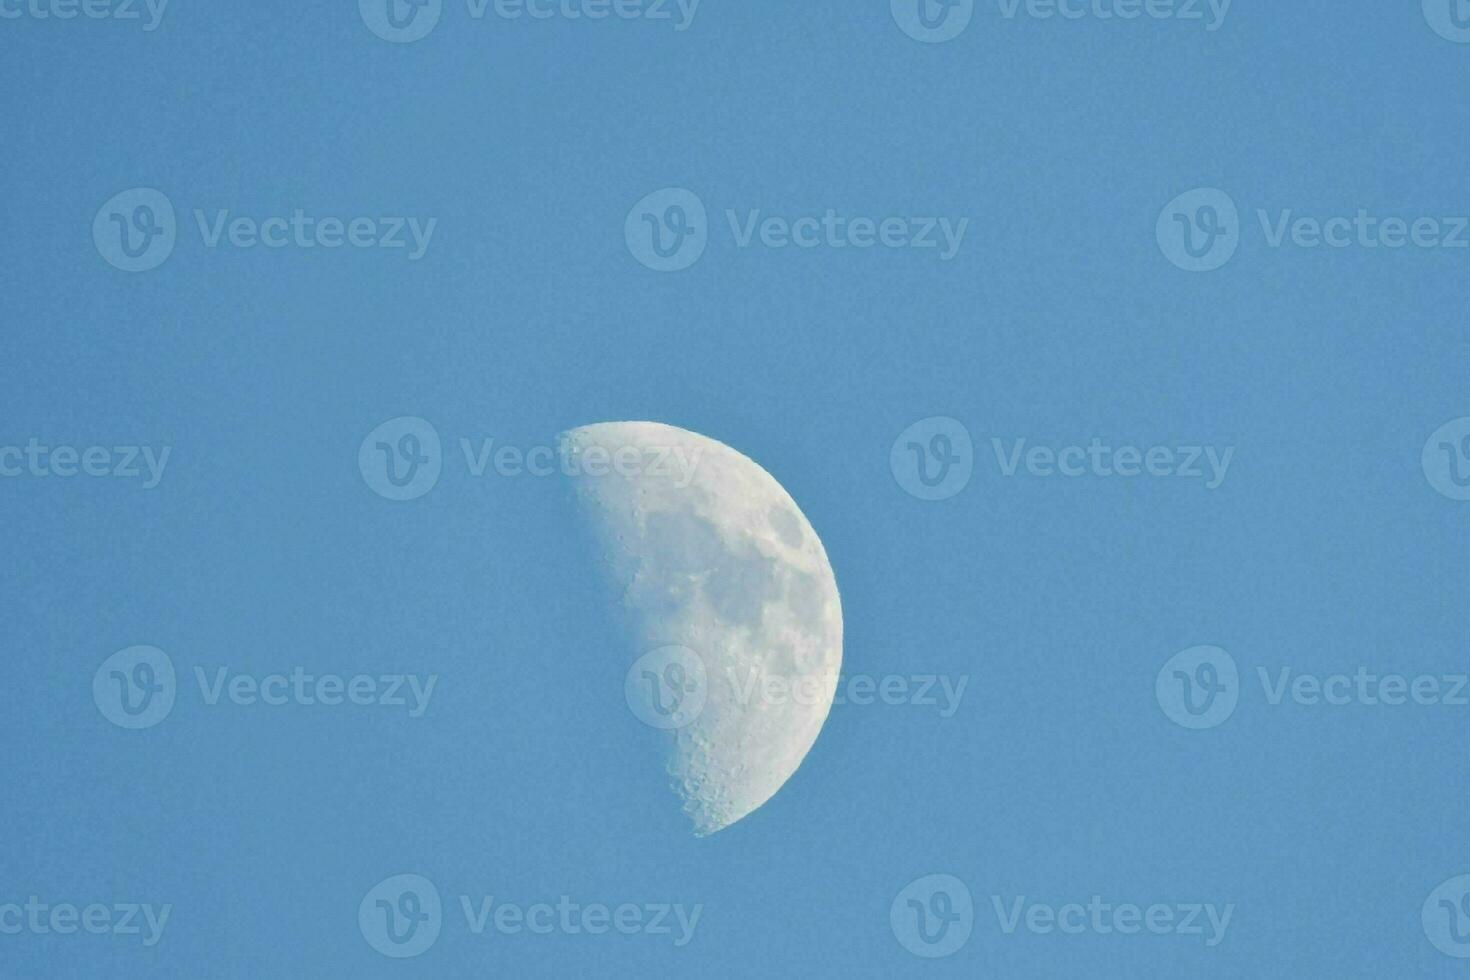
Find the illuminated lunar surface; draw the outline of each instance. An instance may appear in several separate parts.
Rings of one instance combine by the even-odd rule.
[[[814,743],[830,711],[841,665],[842,617],[836,581],[823,546],[804,515],[781,485],[755,462],[722,443],[686,430],[653,422],[611,422],[577,428],[561,435],[561,451],[582,511],[598,535],[604,560],[633,631],[634,657],[668,646],[685,647],[699,658],[705,687],[690,704],[702,703],[691,719],[664,731],[667,770],[674,791],[699,837],[721,830],[763,805],[791,778]],[[673,675],[692,689],[699,669]]]

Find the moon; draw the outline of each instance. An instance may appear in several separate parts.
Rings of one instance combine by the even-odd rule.
[[[603,560],[618,593],[637,656],[626,674],[625,694],[633,714],[659,731],[669,782],[697,837],[712,835],[761,807],[792,777],[812,747],[830,711],[841,667],[842,619],[837,583],[824,547],[802,511],[775,478],[748,457],[713,439],[668,424],[629,421],[591,424],[562,433],[559,443],[563,469],[574,487],[578,505],[599,540]]]

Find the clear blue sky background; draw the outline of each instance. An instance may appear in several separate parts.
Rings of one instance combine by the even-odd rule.
[[[5,234],[0,236],[0,443],[173,446],[160,487],[106,479],[3,479],[6,790],[0,796],[0,901],[173,903],[159,946],[94,936],[0,936],[4,976],[359,977],[574,976],[1449,977],[1464,969],[1426,941],[1418,909],[1435,884],[1470,870],[1463,753],[1468,709],[1269,706],[1253,670],[1443,673],[1467,669],[1464,610],[1470,507],[1435,494],[1418,465],[1428,433],[1470,410],[1464,292],[1470,251],[1268,248],[1254,210],[1413,216],[1469,213],[1470,49],[1439,38],[1414,3],[1237,2],[1218,32],[1194,23],[1007,20],[986,1],[965,33],[944,45],[910,41],[878,0],[705,0],[687,32],[663,23],[475,20],[455,1],[423,41],[392,45],[369,33],[353,4],[174,2],[156,32],[112,21],[0,21]],[[849,672],[970,676],[956,716],[917,706],[838,706],[798,775],[761,811],[705,841],[638,796],[637,725],[622,702],[623,660],[555,480],[470,478],[457,454],[460,436],[532,447],[572,425],[625,417],[669,421],[735,445],[782,480],[823,538],[842,587]],[[358,933],[357,902],[381,878],[421,873],[454,898],[704,903],[695,942],[680,950],[659,936],[469,936],[454,907],[435,947],[411,961],[380,957]],[[1238,447],[1227,481],[1212,493],[1193,481],[1001,478],[988,448],[990,438]],[[439,673],[431,711],[204,706],[190,677],[194,665],[264,673],[300,665],[312,671]],[[725,211],[969,216],[969,234],[952,262],[923,251],[735,248]],[[193,227],[193,208],[249,213],[437,217],[429,252],[205,249]],[[1062,904],[1100,894],[1110,902],[1235,902],[1225,943],[1176,936],[1004,935],[990,910],[991,894]],[[1234,717],[1205,733],[1174,726],[1154,701],[1154,675],[1175,651],[1206,642],[1229,649],[1249,679]],[[184,681],[172,716],[146,732],[117,729],[91,703],[91,675],[110,653],[136,643],[166,649]],[[373,425],[400,414],[428,418],[447,443],[443,478],[423,499],[394,504],[363,485],[356,449]],[[622,224],[634,201],[666,185],[691,188],[709,208],[713,234],[703,258],[677,275],[649,271],[628,254]],[[160,189],[180,212],[178,247],[158,270],[128,275],[100,259],[90,226],[104,200],[136,185]],[[1167,262],[1153,234],[1165,202],[1200,185],[1225,189],[1240,207],[1245,238],[1222,270],[1190,275]],[[963,420],[980,455],[969,487],[939,503],[908,496],[889,473],[889,446],[906,425],[935,414]],[[889,903],[909,880],[935,871],[965,880],[978,908],[970,943],[932,963],[908,954],[888,926]]]

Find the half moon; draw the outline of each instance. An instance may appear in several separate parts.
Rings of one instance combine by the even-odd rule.
[[[628,672],[626,694],[633,713],[664,733],[667,773],[697,836],[718,832],[763,805],[793,775],[814,743],[830,711],[841,667],[842,619],[837,583],[821,541],[788,492],[757,463],[722,443],[690,431],[654,422],[609,422],[573,429],[561,435],[562,466],[573,482],[581,510],[597,533],[639,656]]]

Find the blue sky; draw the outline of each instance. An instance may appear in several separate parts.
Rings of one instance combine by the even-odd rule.
[[[1462,619],[1469,512],[1453,477],[1470,471],[1470,346],[1462,323],[1470,57],[1447,4],[1236,3],[1122,20],[1127,1],[1050,8],[980,0],[960,33],[933,43],[886,0],[665,4],[670,18],[570,18],[444,1],[424,37],[399,44],[369,5],[169,3],[157,19],[38,17],[52,8],[0,0],[8,234],[0,236],[5,382],[0,397],[0,504],[10,519],[0,613],[10,670],[0,728],[13,773],[0,805],[0,931],[9,903],[171,907],[162,935],[0,932],[0,973],[19,976],[906,976],[1454,976],[1470,943],[1436,930],[1470,874],[1460,753],[1467,714],[1449,692],[1469,666]],[[915,702],[837,705],[802,768],[768,804],[721,834],[696,840],[650,789],[639,724],[622,699],[627,656],[558,479],[471,472],[460,442],[534,449],[569,427],[612,419],[658,419],[725,441],[773,473],[821,535],[841,587],[848,675],[967,683],[954,712]],[[524,911],[540,902],[701,908],[693,933],[472,930],[460,906],[490,897]],[[92,684],[108,657],[141,644],[164,652],[176,672],[172,710],[150,728],[126,729],[101,712]],[[358,448],[380,422],[423,418],[440,440],[437,481],[414,500],[388,500],[362,475]],[[410,959],[380,955],[358,921],[378,883],[405,873],[433,882],[443,904],[436,941]],[[1232,909],[1224,934],[1046,928],[1047,911],[1093,899],[1116,906]],[[296,671],[342,678],[344,704],[242,703],[208,688]],[[1328,704],[1312,688],[1357,673],[1436,678],[1434,703],[1383,704],[1381,683]],[[906,910],[953,916],[968,895],[974,923],[953,950],[914,937]],[[393,677],[433,677],[425,710],[379,702]],[[941,474],[940,450],[961,452],[955,485],[927,494],[905,459]],[[1191,719],[1208,680],[1234,707],[1206,728]],[[905,889],[943,874],[946,899]]]

